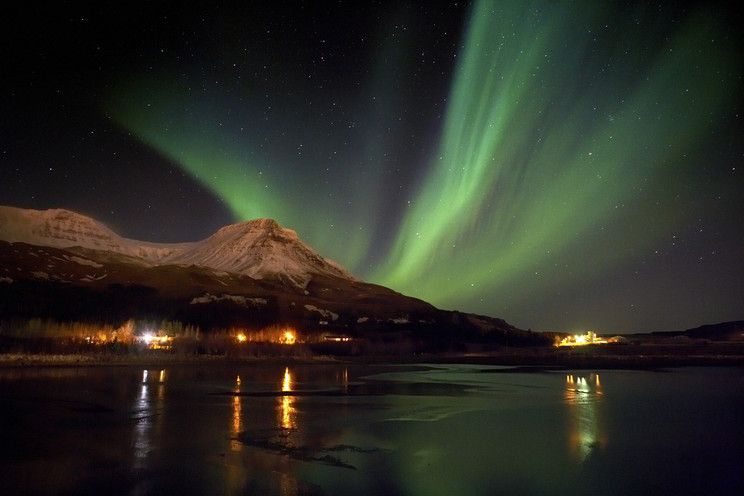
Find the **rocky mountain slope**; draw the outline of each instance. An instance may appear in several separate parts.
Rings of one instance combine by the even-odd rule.
[[[306,332],[326,331],[366,337],[372,333],[410,333],[426,337],[458,336],[467,339],[515,342],[534,338],[534,334],[519,330],[500,319],[440,310],[423,301],[400,294],[390,289],[358,280],[337,264],[324,258],[302,242],[294,231],[280,227],[274,220],[262,219],[226,226],[204,240],[192,243],[158,244],[125,239],[93,219],[65,210],[39,211],[0,206],[0,323],[16,319],[45,318],[60,321],[120,322],[131,318],[178,321],[199,326],[203,329],[223,329],[235,326],[256,327],[287,323]]]

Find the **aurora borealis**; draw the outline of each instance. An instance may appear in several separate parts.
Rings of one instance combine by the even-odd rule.
[[[742,59],[736,14],[717,3],[650,4],[646,2],[484,1],[466,3],[411,2],[403,5],[299,4],[254,7],[220,1],[206,12],[161,5],[140,11],[56,10],[41,16],[30,32],[6,43],[12,72],[5,84],[1,203],[34,208],[67,207],[100,219],[125,236],[156,242],[202,239],[224,224],[261,217],[274,218],[326,257],[333,258],[361,278],[428,301],[440,307],[498,316],[517,326],[539,330],[621,332],[676,329],[740,318],[744,291],[742,200]],[[5,22],[21,22],[21,8]]]

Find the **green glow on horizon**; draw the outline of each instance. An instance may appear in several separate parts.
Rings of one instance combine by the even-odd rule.
[[[727,102],[731,89],[714,76],[731,62],[711,41],[712,20],[702,17],[694,18],[645,63],[646,72],[624,86],[616,82],[632,80],[621,71],[636,72],[633,59],[587,81],[581,73],[583,60],[593,44],[591,29],[601,29],[602,3],[569,7],[561,2],[489,2],[476,2],[452,90],[439,155],[432,163],[416,201],[403,220],[396,243],[387,263],[375,273],[377,282],[441,305],[466,304],[476,296],[520,298],[536,287],[550,288],[563,277],[592,277],[610,267],[620,266],[662,235],[651,228],[658,219],[637,217],[642,205],[670,200],[656,182],[673,174],[679,158],[692,149],[711,127],[710,123]],[[664,207],[664,221],[673,226],[684,215]],[[612,224],[616,237],[610,242],[602,239],[602,229]]]

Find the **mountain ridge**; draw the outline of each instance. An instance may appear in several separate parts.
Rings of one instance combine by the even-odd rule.
[[[0,239],[9,242],[22,242],[35,245],[59,248],[78,248],[106,251],[139,259],[143,265],[193,265],[247,275],[256,279],[278,280],[303,289],[315,274],[353,280],[358,280],[336,262],[326,259],[302,242],[295,231],[281,227],[274,219],[261,218],[224,226],[202,241],[178,243],[156,243],[125,238],[94,219],[69,210],[61,209],[35,210],[4,206],[0,206]]]
[[[0,206],[0,330],[22,328],[34,319],[47,319],[53,322],[86,322],[119,325],[131,319],[150,322],[169,321],[210,331],[288,326],[306,334],[335,333],[374,340],[385,339],[416,343],[421,350],[430,346],[449,347],[455,342],[487,342],[491,344],[550,343],[550,337],[516,328],[501,319],[439,309],[426,302],[356,278],[339,265],[303,244],[294,230],[284,228],[271,219],[260,219],[225,226],[201,241],[178,244],[158,244],[125,239],[95,220],[67,210],[35,211]]]

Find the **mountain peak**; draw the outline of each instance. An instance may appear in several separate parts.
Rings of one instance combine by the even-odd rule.
[[[125,240],[100,223],[89,217],[64,209],[35,210],[4,206],[0,206],[0,239],[12,242],[24,242],[37,245],[60,247],[80,246],[86,248],[116,251],[120,249]]]
[[[259,234],[263,233],[289,237],[298,239],[296,232],[290,229],[284,228],[274,219],[264,218],[249,220],[224,226],[218,230],[216,234],[220,234],[224,235],[229,233],[236,234]]]
[[[243,222],[246,224],[253,224],[269,229],[276,229],[281,227],[277,221],[273,219],[269,218],[260,218],[258,219],[251,220]]]
[[[146,265],[193,265],[246,275],[256,279],[270,279],[303,289],[314,275],[328,276],[353,281],[357,280],[338,264],[321,256],[301,241],[295,231],[281,227],[275,220],[266,218],[251,220],[225,226],[206,239],[194,243],[162,244],[139,241],[123,238],[92,218],[65,209],[33,210],[0,206],[0,239],[11,242],[24,242],[29,244],[62,248],[78,247],[116,253],[133,257]]]
[[[225,226],[178,259],[179,263],[208,263],[208,266],[222,270],[244,274],[257,279],[267,279],[278,280],[303,289],[314,275],[324,275],[355,281],[356,279],[335,262],[325,259],[301,241],[294,230],[281,227],[275,220],[262,218]]]

